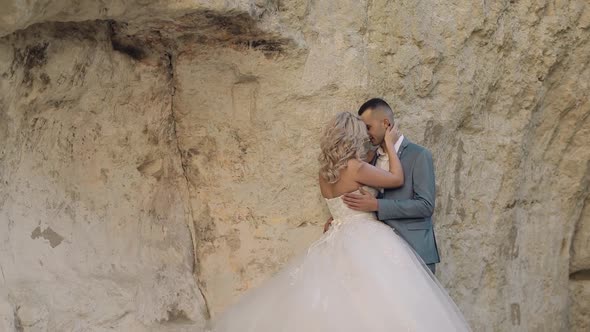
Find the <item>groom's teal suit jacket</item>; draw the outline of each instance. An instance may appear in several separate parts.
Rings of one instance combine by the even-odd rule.
[[[391,227],[409,243],[426,264],[440,263],[440,259],[434,232],[432,218],[435,206],[435,177],[432,156],[429,150],[404,138],[398,152],[404,173],[404,184],[401,188],[385,189],[383,193],[378,195],[378,205],[377,218]],[[377,155],[372,163],[376,163]]]

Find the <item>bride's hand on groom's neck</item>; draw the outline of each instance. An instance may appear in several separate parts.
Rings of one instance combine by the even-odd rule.
[[[393,125],[389,124],[389,126],[386,130],[384,141],[387,148],[393,148],[395,144],[399,138],[401,136],[399,132],[399,128],[397,122]]]

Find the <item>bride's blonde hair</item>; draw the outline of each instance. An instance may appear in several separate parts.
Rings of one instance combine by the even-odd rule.
[[[330,183],[334,183],[338,181],[340,177],[340,170],[344,169],[347,165],[347,161],[351,159],[364,159],[366,155],[367,151],[368,134],[364,123],[361,119],[349,112],[340,112],[332,119],[328,123],[324,129],[320,141],[321,152],[319,157],[320,169],[320,174],[324,179]]]

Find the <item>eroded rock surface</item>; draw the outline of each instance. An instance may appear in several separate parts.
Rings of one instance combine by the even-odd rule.
[[[0,269],[0,329],[22,331],[84,330],[157,331],[200,330],[209,315],[215,315],[247,289],[255,286],[319,236],[327,214],[315,182],[319,131],[326,119],[339,110],[354,110],[367,98],[380,95],[392,103],[406,137],[428,147],[434,155],[437,178],[436,228],[443,261],[436,272],[476,331],[587,331],[589,324],[590,278],[588,185],[590,181],[590,5],[585,1],[416,2],[360,1],[61,1],[0,1],[0,116]]]

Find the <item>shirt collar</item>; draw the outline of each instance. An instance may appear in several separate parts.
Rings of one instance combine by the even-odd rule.
[[[395,148],[396,153],[398,153],[401,145],[404,139],[404,135],[402,133],[394,145],[394,150]],[[386,154],[384,150],[383,150],[381,146],[378,147],[377,152],[378,156],[386,156]]]

